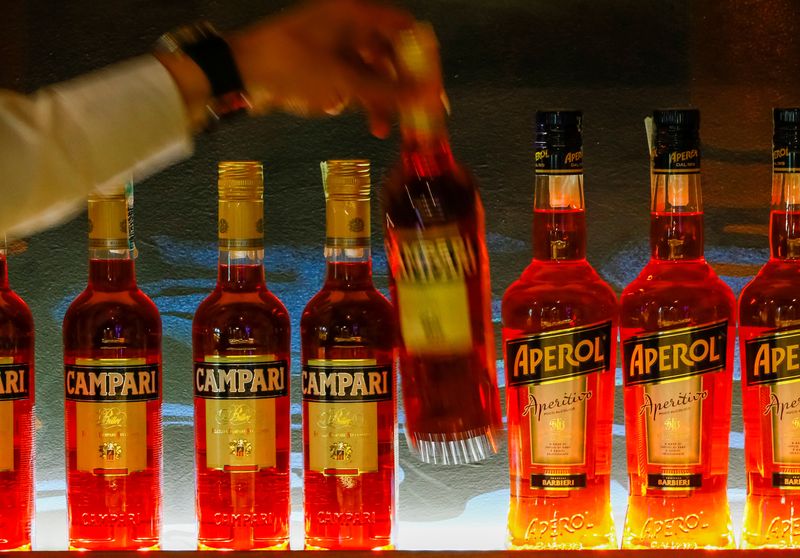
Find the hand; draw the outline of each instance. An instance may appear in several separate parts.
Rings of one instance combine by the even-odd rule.
[[[403,11],[363,0],[321,0],[305,4],[277,16],[263,20],[226,38],[230,45],[255,114],[261,114],[278,109],[305,117],[340,114],[347,106],[358,106],[366,111],[372,133],[380,138],[389,135],[391,121],[405,99],[412,98],[417,90],[431,86],[406,76],[397,68],[396,46],[401,35],[415,24],[413,17]],[[206,80],[205,89],[196,81],[192,87],[181,87],[178,72],[169,67],[175,60],[159,57],[176,78],[183,93],[186,88],[194,93],[191,100],[184,95],[191,113],[201,117],[201,111],[194,112],[192,108],[204,92],[206,102],[210,93]],[[441,74],[428,78],[436,81],[435,88],[441,89]],[[435,66],[438,70],[438,51],[434,51]],[[185,74],[192,73],[192,68],[183,68]]]

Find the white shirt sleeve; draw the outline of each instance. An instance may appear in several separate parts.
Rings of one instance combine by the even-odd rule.
[[[0,230],[17,237],[28,235],[65,220],[84,207],[87,194],[93,190],[118,186],[130,179],[139,181],[190,155],[193,147],[189,123],[179,91],[166,69],[153,56],[142,56],[69,81],[45,88],[29,96],[0,90]]]

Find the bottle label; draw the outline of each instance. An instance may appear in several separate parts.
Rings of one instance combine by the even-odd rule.
[[[648,474],[648,487],[667,490],[682,490],[700,487],[702,476],[685,468],[701,464],[703,403],[710,396],[703,383],[703,374],[725,370],[727,363],[727,320],[713,324],[671,330],[631,337],[623,342],[623,376],[625,388],[641,388],[641,403],[638,414],[644,421],[648,464],[663,467],[657,474]]]
[[[681,149],[674,149],[664,145],[654,148],[652,155],[653,172],[657,174],[696,174],[700,172],[700,151],[698,147],[692,147],[687,141],[687,145],[681,147]]]
[[[583,174],[583,152],[580,144],[573,146],[566,146],[562,149],[557,149],[551,146],[544,147],[535,150],[534,154],[535,164],[535,174],[542,175],[556,174],[560,175],[567,174]]]
[[[0,471],[14,471],[14,401],[30,398],[29,365],[24,363],[14,364],[0,364]]]
[[[309,360],[302,372],[302,397],[307,406],[307,414],[304,418],[307,423],[310,470],[328,475],[355,475],[378,471],[378,421],[379,403],[393,401],[393,380],[392,367],[388,365],[376,365],[375,360],[365,359],[347,360]]]
[[[473,239],[460,233],[456,225],[441,227],[433,227],[420,232],[415,231],[398,235],[397,269],[393,270],[397,293],[397,301],[402,338],[408,352],[416,354],[458,354],[471,351],[473,344],[467,282],[469,278],[477,275],[479,264]]]
[[[263,215],[264,211],[263,200],[257,199],[250,200],[219,200],[219,215],[218,230],[219,248],[227,250],[250,250],[263,248],[263,236],[264,228]]]
[[[795,469],[800,463],[800,381],[800,330],[774,332],[745,341],[745,378],[747,387],[763,388],[760,393],[762,432],[771,432],[773,464],[791,466],[796,470],[790,472],[782,471],[772,473],[773,486],[780,488],[800,488],[800,470]]]
[[[773,171],[779,173],[800,172],[800,154],[797,150],[786,146],[780,147],[776,146],[773,150]]]
[[[194,395],[205,401],[206,463],[207,468],[234,472],[252,471],[276,466],[276,398],[288,396],[288,363],[284,360],[276,360],[271,355],[253,357],[208,357],[204,360],[195,362]]]
[[[551,470],[530,475],[531,489],[568,490],[586,487],[586,473],[572,474],[556,468],[568,466],[583,466],[585,461],[587,408],[594,395],[588,386],[588,375],[610,368],[612,324],[608,321],[600,324],[536,334],[506,341],[506,353],[509,366],[508,383],[510,388],[523,388],[527,390],[528,401],[522,411],[522,416],[528,419],[532,465],[555,468]]]
[[[145,359],[77,359],[76,365],[65,365],[65,396],[67,400],[75,402],[77,451],[77,470],[100,475],[126,475],[147,468],[147,433],[148,425],[147,402],[160,400],[160,367],[158,363],[146,363]]]

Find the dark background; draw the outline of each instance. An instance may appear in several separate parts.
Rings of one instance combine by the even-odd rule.
[[[737,293],[766,257],[770,176],[771,106],[800,105],[800,27],[797,4],[791,0],[697,1],[620,0],[603,2],[576,0],[420,0],[401,3],[419,18],[432,21],[440,39],[445,79],[453,110],[450,126],[455,155],[472,169],[482,184],[492,265],[496,323],[503,291],[528,263],[532,188],[532,119],[536,109],[558,107],[583,108],[590,260],[618,292],[636,275],[648,256],[648,159],[642,119],[655,107],[692,105],[701,108],[707,257]],[[350,114],[336,119],[305,121],[282,115],[236,121],[197,139],[195,157],[137,185],[136,227],[140,257],[136,264],[140,286],[159,304],[164,322],[165,424],[165,543],[168,548],[193,546],[192,432],[190,374],[190,324],[193,311],[215,281],[216,162],[228,159],[264,160],[268,285],[288,306],[296,329],[302,307],[320,285],[323,277],[324,204],[317,162],[330,157],[366,157],[372,160],[375,191],[397,155],[397,135],[385,142],[369,137],[362,115]],[[292,2],[185,0],[35,1],[4,2],[0,28],[0,87],[27,92],[147,51],[161,33],[183,23],[206,18],[225,31],[282,9]],[[86,215],[29,239],[27,249],[10,260],[11,283],[30,305],[37,324],[38,501],[37,547],[64,548],[65,534],[60,324],[67,305],[86,286]],[[502,547],[508,494],[505,449],[488,463],[450,469],[419,465],[401,441],[402,483],[400,487],[401,548]],[[734,386],[730,494],[737,529],[744,495],[739,386]],[[627,483],[624,463],[621,395],[618,390],[615,434],[614,513],[621,528]],[[295,537],[301,532],[299,410],[294,409]],[[381,231],[373,230],[377,284],[386,287]],[[381,222],[375,202],[373,223]]]

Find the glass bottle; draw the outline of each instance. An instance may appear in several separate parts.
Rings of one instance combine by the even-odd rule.
[[[325,251],[327,274],[323,287],[307,304],[301,320],[303,417],[305,549],[353,550],[390,549],[394,546],[396,437],[395,365],[397,361],[393,307],[373,285],[370,249],[370,191],[369,162],[362,160],[333,160],[322,166],[325,177],[327,218]]]
[[[85,550],[133,550],[156,549],[160,545],[162,432],[161,415],[162,388],[161,323],[156,305],[137,287],[133,255],[132,228],[132,188],[120,189],[112,193],[91,195],[88,203],[89,225],[89,280],[87,288],[73,301],[66,313],[63,324],[65,380],[65,418],[67,473],[67,502],[70,548]]]
[[[582,112],[561,110],[536,112],[535,195],[533,218],[534,259],[518,279],[506,290],[502,305],[511,488],[511,502],[508,523],[510,549],[604,549],[617,548],[610,503],[611,429],[613,420],[617,314],[617,297],[586,260],[586,231],[583,187]]]
[[[198,307],[193,322],[196,489],[199,549],[288,549],[290,502],[290,322],[285,306],[266,288],[263,261],[263,171],[260,163],[252,161],[219,163],[219,256],[218,279],[215,289]]]
[[[747,477],[747,491],[741,547],[746,548],[788,548],[800,546],[800,462],[800,385],[796,381],[800,375],[800,208],[800,108],[774,109],[772,197],[770,220],[770,259],[742,292],[739,299],[740,325],[739,329],[745,435],[745,461]]]
[[[29,550],[31,545],[31,529],[34,507],[34,326],[31,313],[27,305],[9,286],[6,243],[4,236],[0,245],[0,551],[17,550]]]
[[[391,173],[382,191],[385,220],[385,240],[390,272],[390,288],[400,330],[400,367],[406,434],[411,450],[424,462],[448,464],[468,463],[485,459],[496,452],[502,422],[497,381],[488,256],[485,241],[484,213],[475,179],[452,157],[439,90],[422,92],[401,110],[402,139],[401,161]],[[432,30],[420,25],[404,34],[398,48],[401,69],[424,83],[424,77],[438,73]]]
[[[621,298],[620,337],[622,347],[626,441],[630,492],[622,548],[730,548],[735,545],[726,494],[733,358],[736,320],[734,298],[730,288],[721,281],[703,257],[703,217],[700,176],[699,110],[667,109],[653,112],[654,136],[652,159],[651,259],[636,279],[624,289]]]

